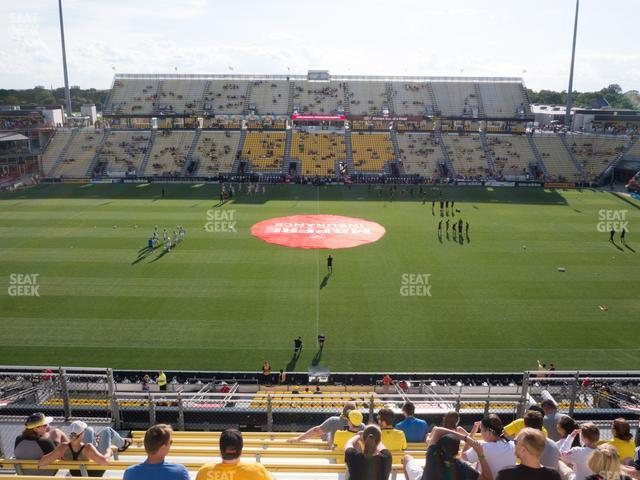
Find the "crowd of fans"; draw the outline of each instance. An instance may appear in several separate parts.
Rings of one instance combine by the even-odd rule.
[[[640,477],[640,448],[636,448],[628,421],[620,417],[612,422],[612,440],[601,441],[599,428],[591,421],[578,425],[570,416],[559,414],[554,400],[545,400],[539,405],[531,405],[524,416],[504,426],[499,416],[490,414],[475,422],[469,432],[459,425],[460,417],[456,412],[445,413],[441,425],[429,430],[427,422],[415,417],[415,407],[410,401],[404,404],[402,410],[404,419],[394,425],[395,416],[392,409],[384,407],[378,411],[377,421],[365,425],[363,415],[353,402],[346,403],[341,413],[287,441],[293,444],[320,436],[335,451],[344,453],[345,469],[353,480],[385,480],[389,478],[393,462],[393,455],[406,450],[409,442],[426,444],[425,463],[405,454],[402,463],[406,480],[605,480],[627,480]],[[112,446],[123,452],[132,442],[108,427],[97,432],[82,421],[71,422],[68,434],[48,426],[53,420],[40,412],[28,417],[24,431],[15,441],[15,458],[39,460],[39,466],[48,466],[56,460],[86,460],[107,466],[111,460]],[[171,426],[159,424],[148,428],[144,438],[146,461],[125,470],[124,480],[185,480],[190,477],[184,466],[165,461],[171,450]],[[228,428],[220,434],[219,444],[221,463],[205,463],[197,473],[196,480],[205,480],[213,478],[273,479],[263,464],[242,462],[243,437],[240,431]],[[90,476],[102,476],[103,470],[89,470]],[[71,476],[80,476],[80,472],[71,470]]]

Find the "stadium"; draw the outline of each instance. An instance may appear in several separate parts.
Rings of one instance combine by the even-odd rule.
[[[640,462],[636,450],[640,404],[639,268],[635,228],[640,222],[640,111],[610,106],[563,106],[535,103],[522,76],[359,75],[309,67],[305,73],[234,73],[114,73],[103,101],[72,108],[66,61],[62,35],[66,104],[0,105],[0,272],[5,284],[0,296],[0,478],[52,478],[66,475],[137,479],[130,467],[156,458],[148,445],[154,426],[171,425],[173,443],[165,441],[167,461],[183,465],[189,478],[211,478],[204,463],[228,463],[223,446],[232,428],[243,432],[242,462],[260,464],[275,479],[433,478],[437,460],[430,456],[442,435],[462,444],[450,460],[476,472],[468,478],[511,479],[495,471],[488,443],[504,440],[511,447],[512,466],[536,464],[569,480],[587,466],[567,457],[573,438],[560,417],[583,429],[582,447],[601,452],[584,431],[598,431],[600,444],[613,444],[620,471],[588,471],[604,478],[640,478]],[[374,423],[389,454],[384,473],[360,472],[344,449],[367,450],[353,435]],[[518,450],[525,425],[559,451],[554,466]],[[397,422],[415,417],[430,426],[417,440]],[[98,453],[76,455],[80,440]],[[31,432],[47,425],[47,432],[35,440]],[[335,439],[350,430],[348,447]],[[387,430],[404,434],[397,445]],[[339,428],[326,431],[329,416]]]

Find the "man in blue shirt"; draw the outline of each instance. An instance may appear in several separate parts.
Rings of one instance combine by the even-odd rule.
[[[165,462],[165,458],[168,454],[172,443],[171,438],[172,429],[169,425],[160,424],[150,427],[145,434],[144,441],[145,450],[147,454],[147,458],[143,463],[129,467],[124,474],[123,480],[189,480],[190,478],[186,468],[182,465],[169,463]]]
[[[402,411],[406,418],[395,425],[395,428],[404,432],[407,442],[424,442],[428,431],[428,425],[426,421],[414,417],[415,407],[413,403],[408,401],[403,404]]]

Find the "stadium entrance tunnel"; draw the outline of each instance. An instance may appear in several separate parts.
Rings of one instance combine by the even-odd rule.
[[[358,218],[333,215],[295,215],[297,216],[278,217],[262,221],[254,225],[251,229],[251,234],[265,242],[294,248],[313,249],[334,249],[349,248],[375,242],[385,234],[385,228],[377,223]]]

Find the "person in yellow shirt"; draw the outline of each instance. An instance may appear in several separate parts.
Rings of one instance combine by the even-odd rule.
[[[160,391],[166,391],[167,389],[167,380],[166,375],[163,371],[159,371],[159,373],[156,379]]]
[[[196,480],[273,480],[272,476],[261,463],[244,463],[240,461],[243,447],[243,439],[240,431],[233,429],[227,429],[221,433],[219,442],[222,462],[218,464],[207,463],[202,466],[197,473]]]
[[[348,423],[347,428],[348,429],[336,431],[333,438],[333,445],[335,450],[344,450],[346,443],[359,432],[363,429],[363,414],[358,410],[350,410],[347,416]]]
[[[613,421],[612,430],[613,439],[599,442],[599,444],[611,444],[617,451],[621,462],[625,465],[632,465],[636,448],[629,422],[623,418],[618,418]]]
[[[389,451],[394,452],[405,450],[407,449],[407,443],[405,435],[403,431],[393,428],[395,415],[393,411],[389,408],[384,407],[378,411],[378,422],[381,428],[382,440],[383,443]]]
[[[519,418],[506,425],[503,430],[504,434],[512,439],[516,437],[521,430],[525,428],[525,423],[523,418]],[[536,411],[540,413],[544,418],[544,410],[540,407],[536,405],[533,405],[528,408],[528,411]],[[543,425],[542,430],[545,437],[548,437],[548,433],[545,427]]]

